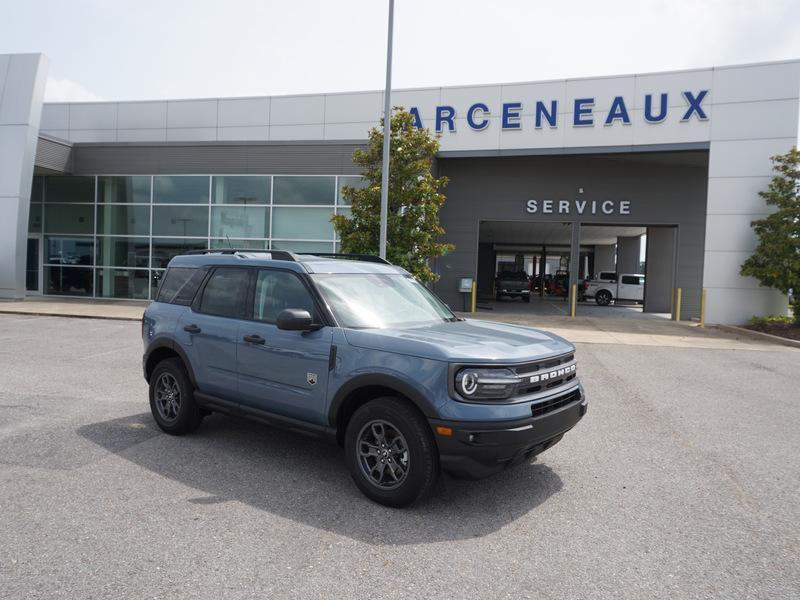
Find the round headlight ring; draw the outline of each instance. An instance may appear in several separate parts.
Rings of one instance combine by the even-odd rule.
[[[475,393],[478,387],[478,376],[475,372],[471,371],[467,371],[462,374],[460,384],[461,390],[465,395],[470,396]]]

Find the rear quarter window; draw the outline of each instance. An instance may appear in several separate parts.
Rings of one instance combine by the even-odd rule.
[[[157,302],[161,302],[182,305],[190,305],[205,276],[207,269],[203,268],[196,268],[174,267],[167,270],[160,286],[156,299]]]
[[[632,276],[622,276],[622,284],[639,285],[643,285],[644,281],[644,277]]]

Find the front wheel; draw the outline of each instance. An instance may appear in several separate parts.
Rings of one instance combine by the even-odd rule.
[[[198,428],[204,415],[194,399],[194,388],[180,359],[176,358],[172,358],[161,361],[155,368],[150,378],[150,387],[149,392],[151,412],[159,428],[168,434],[179,435],[193,432]]]
[[[606,290],[600,290],[595,296],[595,300],[598,305],[602,306],[606,306],[610,304],[612,298],[611,293]]]
[[[348,467],[355,483],[365,496],[378,503],[393,507],[405,507],[429,494],[438,478],[439,470],[438,452],[428,424],[415,408],[401,398],[386,397],[372,400],[358,409],[348,424],[345,436],[345,453]]]

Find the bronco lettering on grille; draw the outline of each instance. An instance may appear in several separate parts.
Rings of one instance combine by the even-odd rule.
[[[572,365],[553,370],[545,373],[529,376],[529,382],[533,383],[555,379],[568,375],[576,371],[576,364],[572,364]]]

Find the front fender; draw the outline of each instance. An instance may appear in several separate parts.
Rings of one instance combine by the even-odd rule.
[[[372,373],[363,373],[347,380],[338,389],[331,400],[328,413],[328,420],[331,425],[335,426],[337,416],[345,400],[354,392],[362,388],[378,386],[390,389],[407,398],[428,418],[435,418],[438,414],[435,408],[437,400],[429,398],[425,391],[398,375],[389,373],[374,372]]]

